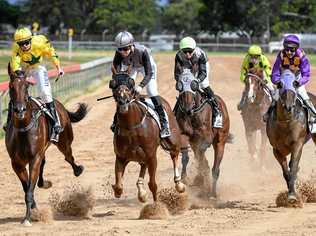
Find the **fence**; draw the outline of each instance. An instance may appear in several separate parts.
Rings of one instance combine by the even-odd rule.
[[[64,67],[65,72],[65,76],[61,78],[56,82],[54,80],[57,75],[56,70],[49,71],[48,74],[51,81],[52,91],[54,97],[60,97],[64,98],[72,94],[76,91],[80,91],[88,87],[93,83],[94,83],[98,80],[100,80],[106,76],[110,75],[110,68],[112,60],[111,58],[104,58],[96,60],[86,63]],[[7,106],[9,101],[8,88],[8,82],[0,83],[0,127],[2,127],[3,122],[7,115]],[[37,96],[38,94],[37,86],[31,86],[29,91],[32,96]]]

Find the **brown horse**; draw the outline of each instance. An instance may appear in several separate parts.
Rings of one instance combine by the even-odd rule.
[[[198,179],[203,179],[204,186],[211,197],[216,197],[217,193],[216,189],[220,171],[220,164],[222,160],[226,143],[231,137],[229,133],[230,124],[229,117],[225,103],[219,96],[215,96],[218,102],[222,113],[223,123],[223,128],[213,128],[212,123],[212,119],[213,113],[212,108],[207,98],[199,90],[199,86],[198,82],[190,72],[185,72],[180,77],[177,83],[177,90],[179,91],[179,95],[175,109],[176,118],[177,120],[183,135],[187,136],[195,157],[198,161]],[[212,171],[213,180],[212,183],[212,189],[210,190],[211,186],[207,184],[210,178],[209,176],[210,170],[205,154],[206,151],[212,144],[214,151],[214,161]],[[187,152],[184,152],[184,157],[187,157]]]
[[[52,184],[48,181],[44,181],[43,177],[43,173],[45,162],[45,152],[50,145],[49,128],[49,118],[47,118],[39,107],[30,97],[28,93],[28,88],[29,84],[24,75],[17,76],[11,70],[8,65],[8,71],[10,78],[9,87],[10,101],[11,105],[9,109],[13,109],[11,113],[11,119],[7,126],[5,139],[7,150],[11,159],[12,167],[20,180],[25,193],[26,213],[24,220],[21,222],[26,226],[31,226],[31,209],[36,208],[36,203],[34,197],[34,189],[36,184],[41,188],[49,188]],[[64,155],[66,160],[72,167],[75,176],[79,176],[83,170],[83,166],[79,166],[75,164],[71,146],[73,139],[73,132],[71,122],[78,122],[86,116],[87,112],[87,105],[81,104],[76,112],[68,112],[61,103],[55,100],[56,109],[57,109],[63,129],[58,143],[54,143]],[[27,172],[26,165],[29,164],[29,172]]]
[[[275,157],[281,166],[283,172],[283,176],[287,184],[288,190],[288,202],[296,202],[297,200],[295,189],[295,183],[299,167],[299,163],[301,156],[303,147],[307,140],[309,140],[311,136],[315,144],[316,142],[316,134],[310,135],[308,124],[308,116],[306,108],[301,105],[294,87],[295,76],[291,71],[287,70],[282,73],[280,85],[281,89],[279,90],[280,98],[269,116],[266,129],[269,140],[273,148],[273,152]],[[290,153],[290,160],[288,165],[287,157]],[[315,104],[315,96],[311,96]]]
[[[180,181],[181,179],[178,168],[178,157],[180,150],[180,132],[176,120],[168,103],[162,98],[163,105],[168,115],[171,132],[171,137],[161,140],[159,127],[156,122],[150,114],[147,107],[140,104],[140,100],[144,97],[134,96],[134,80],[127,74],[122,74],[115,74],[110,82],[110,87],[113,91],[113,95],[117,105],[116,114],[118,124],[114,133],[114,150],[116,155],[115,170],[115,184],[113,186],[115,197],[119,198],[123,191],[122,179],[126,165],[131,161],[139,162],[141,168],[137,184],[139,201],[146,202],[146,192],[144,188],[144,175],[148,166],[149,182],[148,184],[153,196],[153,200],[157,202],[157,185],[155,180],[157,164],[157,149],[160,143],[164,150],[169,152],[173,162],[174,174],[174,180],[177,192],[185,192],[185,185]]]
[[[243,121],[245,129],[246,136],[248,147],[248,151],[250,155],[253,159],[257,159],[258,154],[256,144],[256,140],[257,132],[259,129],[261,136],[261,143],[260,147],[259,156],[261,162],[262,163],[266,154],[266,149],[267,138],[266,131],[266,125],[262,118],[267,111],[271,103],[271,96],[263,78],[263,69],[250,69],[246,76],[245,81],[245,88],[243,96],[247,99],[245,104],[241,110],[241,114]]]

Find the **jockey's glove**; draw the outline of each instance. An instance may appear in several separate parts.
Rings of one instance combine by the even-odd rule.
[[[65,73],[64,72],[62,68],[58,68],[58,75],[59,77],[63,77]]]

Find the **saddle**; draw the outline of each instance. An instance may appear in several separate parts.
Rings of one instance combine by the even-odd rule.
[[[161,126],[159,116],[156,110],[155,111],[155,107],[150,98],[144,97],[140,97],[138,98],[140,99],[135,101],[146,109],[146,110],[150,115],[156,122],[160,130],[161,130]],[[168,115],[165,109],[166,108],[163,108],[167,122],[167,123],[169,127],[169,122]]]

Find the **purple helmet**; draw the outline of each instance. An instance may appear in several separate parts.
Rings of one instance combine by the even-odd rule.
[[[283,45],[285,48],[288,47],[298,48],[300,44],[300,38],[299,40],[298,36],[294,35],[288,35],[284,38]]]

